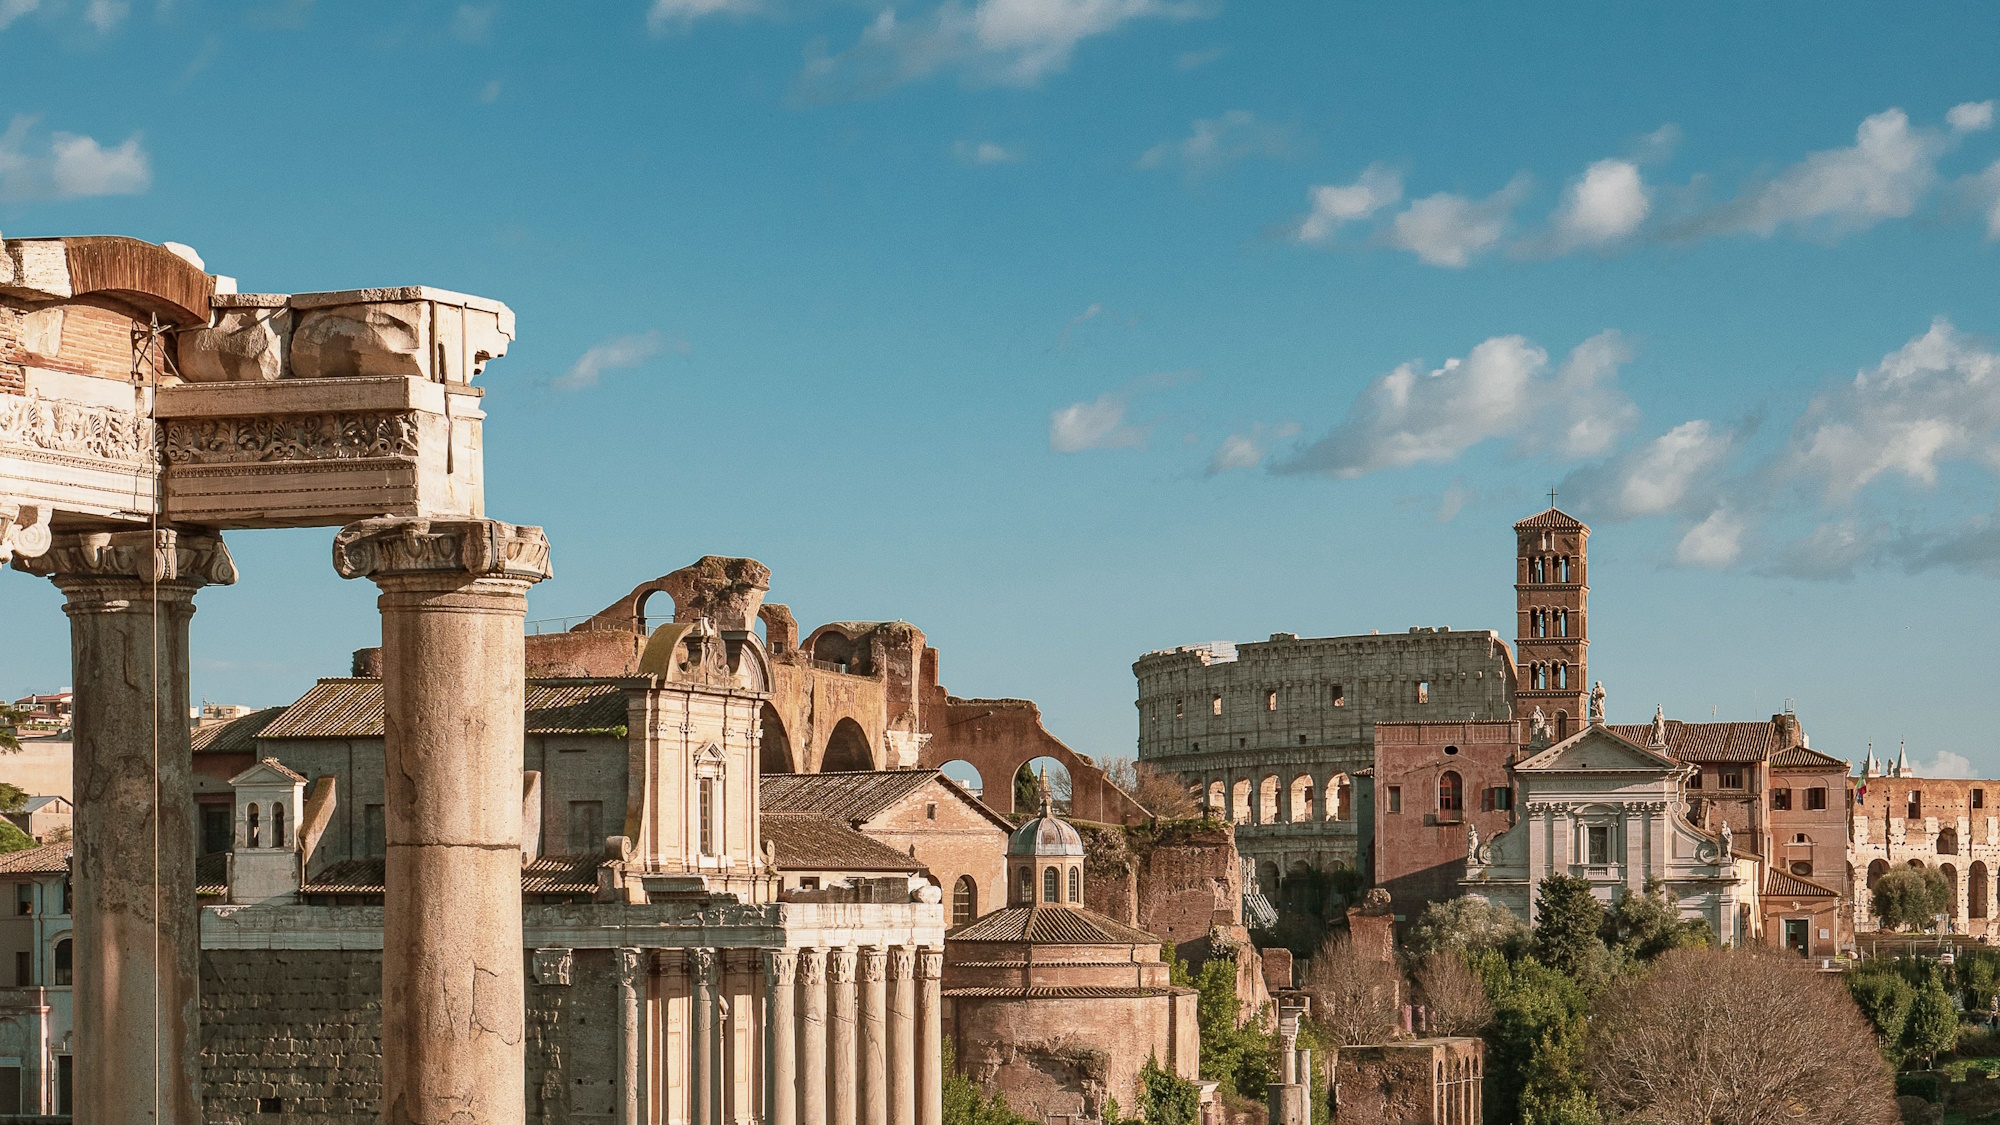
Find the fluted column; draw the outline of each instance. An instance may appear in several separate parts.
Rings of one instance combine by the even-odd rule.
[[[51,579],[63,593],[71,628],[73,683],[73,822],[74,1109],[78,1125],[122,1125],[127,1122],[196,1125],[200,1120],[199,954],[198,913],[194,894],[195,814],[189,734],[188,639],[196,589],[235,581],[234,565],[219,538],[163,530],[58,535],[39,557],[14,556],[15,568]],[[518,938],[513,953],[518,978],[521,956]]]
[[[381,588],[384,791],[388,846],[382,912],[382,1119],[385,1125],[518,1121],[526,1115],[524,982],[521,955],[521,708],[525,687],[521,621],[528,609],[528,587],[549,576],[549,542],[540,529],[488,520],[391,518],[349,524],[333,537],[333,566],[342,578],[370,578]]]
[[[799,1117],[798,1125],[827,1125],[828,1066],[827,983],[827,950],[806,949],[799,952],[798,969],[802,1010],[798,1024],[799,1041],[797,1058]]]
[[[915,969],[916,951],[904,945],[891,950],[888,958],[887,1083],[889,1094],[888,1125],[916,1125]]]
[[[862,950],[859,956],[859,1078],[860,1094],[859,1125],[887,1125],[889,1091],[887,1087],[886,998],[886,951],[872,946]]]
[[[621,1054],[617,1088],[620,1125],[643,1125],[641,1117],[641,1092],[642,1088],[640,998],[639,991],[644,979],[644,954],[637,948],[619,948],[616,952],[620,1006],[619,1042]]]
[[[924,947],[917,952],[918,977],[916,1013],[918,1081],[918,1125],[942,1125],[942,1044],[941,977],[943,950],[935,947]]]
[[[829,984],[831,1017],[828,1029],[831,1081],[829,1122],[833,1125],[857,1125],[857,1067],[858,1041],[856,981],[857,953],[851,949],[829,950]]]
[[[689,1084],[691,1125],[716,1125],[716,1104],[719,1094],[715,1053],[716,953],[710,949],[692,949],[687,954],[692,988],[690,1030],[692,1053]]]
[[[765,954],[766,982],[766,1007],[765,1032],[767,1056],[764,1115],[767,1125],[797,1125],[798,1102],[796,1052],[800,1032],[794,1016],[798,954],[791,950],[771,950]]]

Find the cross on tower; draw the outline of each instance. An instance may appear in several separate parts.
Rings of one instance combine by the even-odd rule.
[[[1549,492],[1550,504],[1550,508],[1553,510],[1556,506],[1556,499],[1558,494],[1556,489],[1552,487]]]

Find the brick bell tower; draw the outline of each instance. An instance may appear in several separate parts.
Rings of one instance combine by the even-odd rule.
[[[1517,536],[1517,684],[1513,714],[1521,721],[1521,741],[1528,742],[1531,716],[1539,707],[1555,741],[1576,733],[1588,722],[1589,682],[1587,672],[1588,526],[1554,507],[1552,491],[1550,509],[1513,525]]]

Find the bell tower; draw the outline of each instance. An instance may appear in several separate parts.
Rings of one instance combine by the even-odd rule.
[[[1517,536],[1517,683],[1513,715],[1521,722],[1523,743],[1529,738],[1529,719],[1539,707],[1555,740],[1580,731],[1588,721],[1588,527],[1555,507],[1552,491],[1550,509],[1513,525]]]

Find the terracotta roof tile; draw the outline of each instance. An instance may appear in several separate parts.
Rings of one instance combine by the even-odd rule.
[[[1078,945],[1159,945],[1159,937],[1086,909],[1044,905],[1031,907],[1013,907],[991,912],[947,934],[948,939],[955,942],[1040,943]]]
[[[199,857],[196,862],[196,893],[198,897],[225,897],[228,891],[227,880],[228,852],[218,852]]]
[[[261,731],[261,737],[272,739],[307,738],[380,738],[384,733],[382,681],[372,678],[324,678]],[[628,718],[623,683],[613,680],[591,679],[553,679],[527,681],[524,722],[528,734],[622,734]]]
[[[1772,766],[1779,768],[1831,768],[1848,769],[1850,764],[1841,760],[1802,746],[1796,746],[1779,750],[1772,755],[1770,761]]]
[[[1513,526],[1517,530],[1539,530],[1543,529],[1562,530],[1587,529],[1586,525],[1558,509],[1553,507],[1541,513],[1518,522]]]
[[[0,874],[50,874],[68,871],[72,844],[66,842],[46,844],[0,855]]]
[[[761,778],[759,794],[762,809],[767,813],[806,813],[850,823],[870,820],[940,776],[939,770],[897,770],[887,771],[771,775]]]
[[[599,854],[580,855],[546,855],[535,858],[522,868],[522,894],[550,894],[577,895],[594,894],[598,888],[595,872],[605,858]],[[307,894],[379,895],[385,892],[383,885],[385,862],[381,857],[336,862],[311,878],[301,890]]]
[[[775,849],[779,868],[790,869],[916,873],[923,870],[922,865],[908,855],[871,838],[835,819],[810,813],[766,813],[762,816],[762,838]]]
[[[1773,867],[1768,873],[1762,895],[1786,898],[1822,897],[1837,897],[1837,891],[1797,877]]]
[[[1765,760],[1783,747],[1783,734],[1776,724],[1769,722],[1721,722],[1693,723],[1667,720],[1667,753],[1682,762],[1704,762],[1746,763]],[[1647,724],[1610,724],[1609,729],[1620,736],[1643,746],[1651,746],[1653,727]]]
[[[201,727],[192,732],[190,739],[193,753],[255,753],[255,738],[285,712],[286,707],[270,707],[224,722]]]
[[[941,992],[944,997],[974,999],[1000,998],[1023,999],[1118,999],[1176,995],[1193,991],[1189,989],[1136,987],[1130,988],[1095,986],[1007,988],[1001,987],[968,987],[948,989]]]

